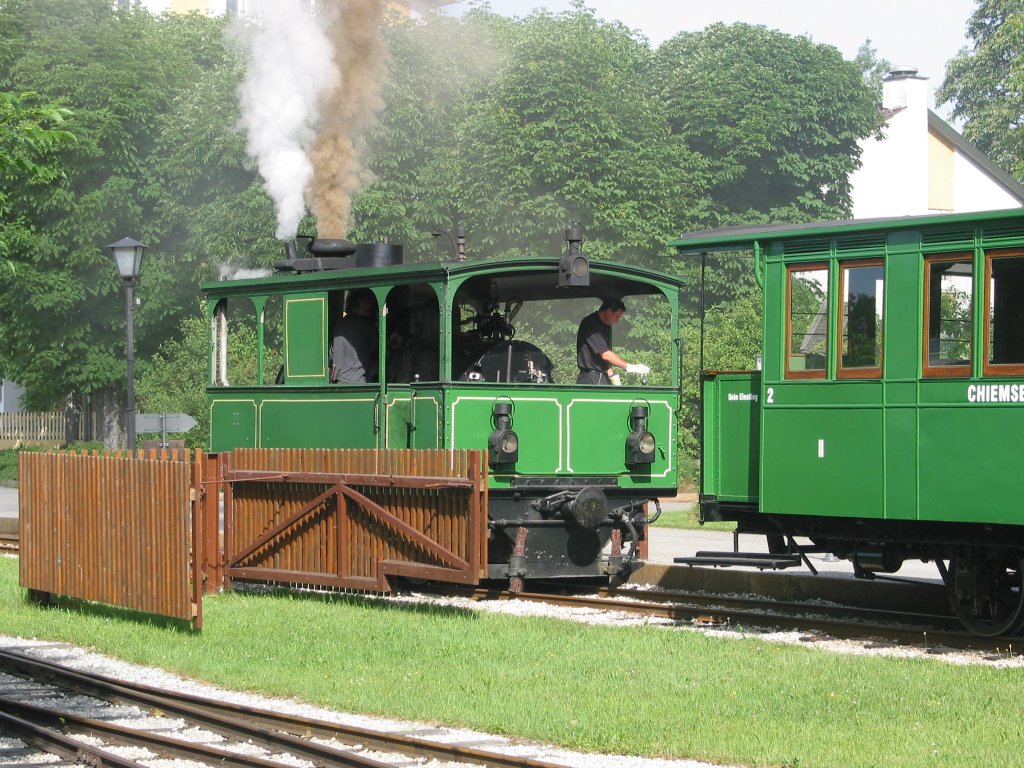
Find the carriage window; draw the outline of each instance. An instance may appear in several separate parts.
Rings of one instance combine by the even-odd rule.
[[[973,260],[969,256],[930,258],[925,265],[925,329],[924,374],[932,376],[964,376],[970,374],[973,328]]]
[[[842,265],[840,275],[841,312],[840,317],[840,352],[837,376],[852,378],[870,378],[881,377],[883,328],[884,268],[881,261],[873,262],[860,262]]]
[[[824,378],[826,374],[826,364],[828,352],[828,266],[822,265],[789,267],[787,293],[787,339],[786,378]]]
[[[986,261],[987,280],[985,342],[986,348],[985,375],[1019,375],[1024,373],[1024,251],[989,254]]]

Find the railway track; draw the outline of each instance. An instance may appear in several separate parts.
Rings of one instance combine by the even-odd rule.
[[[196,762],[226,768],[332,768],[339,765],[354,768],[380,768],[429,759],[433,766],[483,766],[487,768],[557,768],[555,764],[531,758],[481,750],[474,746],[391,732],[377,731],[233,704],[83,672],[10,650],[0,652],[0,732],[17,740],[15,744],[0,737],[0,763],[59,765],[74,762],[114,768],[142,768],[142,763],[157,759],[180,761],[191,768]]]
[[[997,653],[1011,645],[1020,645],[1024,638],[984,638],[964,631],[955,617],[948,614],[914,612],[913,608],[883,609],[805,601],[776,600],[742,595],[673,590],[613,589],[578,586],[569,591],[560,584],[556,590],[517,593],[491,589],[465,589],[450,591],[475,600],[517,600],[549,604],[569,608],[582,608],[655,618],[712,628],[791,630],[821,634],[833,638],[890,643],[929,649],[943,648]]]

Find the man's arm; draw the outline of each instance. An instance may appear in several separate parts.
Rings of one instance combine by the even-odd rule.
[[[600,358],[611,366],[615,366],[624,369],[629,364],[613,350],[609,349],[601,353]]]

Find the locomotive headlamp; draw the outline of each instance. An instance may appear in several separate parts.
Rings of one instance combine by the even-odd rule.
[[[574,225],[566,230],[565,237],[568,247],[567,252],[561,257],[559,272],[559,286],[589,286],[590,282],[589,275],[589,262],[587,258],[582,252],[582,244],[583,240],[582,231],[578,226]]]
[[[492,409],[492,418],[494,429],[488,438],[488,459],[490,464],[514,464],[518,459],[519,442],[517,434],[511,429],[511,417],[513,406],[511,402],[496,402]]]
[[[650,409],[646,406],[633,406],[630,411],[630,431],[625,444],[625,463],[629,465],[653,463],[656,444],[655,436],[647,430],[647,422]]]

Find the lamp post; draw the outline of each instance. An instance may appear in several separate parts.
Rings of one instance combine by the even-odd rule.
[[[136,414],[134,382],[134,331],[133,324],[134,302],[133,292],[134,284],[140,273],[142,257],[146,246],[131,238],[126,237],[108,246],[113,254],[120,276],[124,282],[126,301],[127,374],[127,396],[126,421],[128,449],[134,453],[136,446],[135,418]]]

